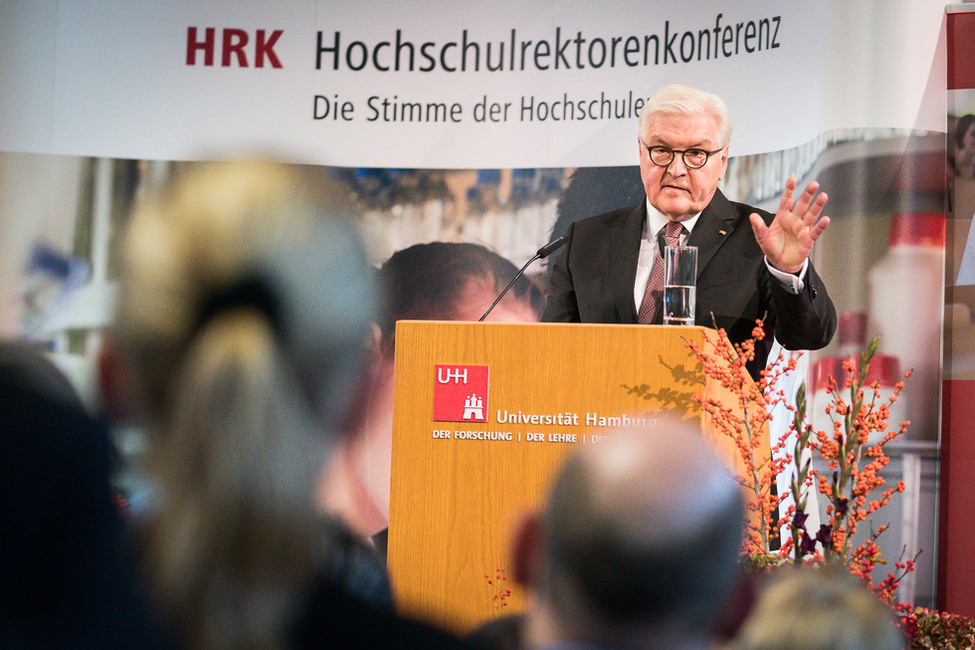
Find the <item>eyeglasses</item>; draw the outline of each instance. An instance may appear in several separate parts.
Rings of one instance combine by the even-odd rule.
[[[692,148],[685,150],[676,150],[662,146],[650,146],[644,143],[640,140],[641,144],[647,149],[649,157],[652,163],[658,166],[665,167],[669,166],[673,161],[676,154],[681,154],[682,160],[685,166],[689,169],[699,169],[705,166],[711,156],[722,151],[724,147],[711,151],[698,148]]]

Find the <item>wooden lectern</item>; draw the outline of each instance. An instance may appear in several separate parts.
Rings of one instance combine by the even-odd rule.
[[[517,612],[525,605],[524,596],[508,573],[510,547],[520,517],[541,504],[557,464],[577,445],[598,444],[600,436],[622,426],[653,426],[662,415],[702,419],[701,409],[691,400],[694,392],[721,398],[721,388],[706,380],[686,341],[712,346],[716,333],[699,327],[401,321],[396,326],[395,383],[388,565],[397,602],[402,612],[463,634],[490,617]],[[727,437],[709,436],[713,444],[732,466],[738,464],[735,448]],[[704,431],[711,431],[705,416]]]

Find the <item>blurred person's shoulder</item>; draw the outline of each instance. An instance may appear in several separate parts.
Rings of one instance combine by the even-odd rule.
[[[92,417],[79,406],[43,386],[24,383],[21,378],[0,374],[0,412],[4,421],[0,433],[0,517],[4,522],[4,534],[0,538],[0,647],[63,648],[157,648],[169,645],[159,625],[149,612],[134,575],[121,550],[123,524],[111,479],[115,457],[106,422]]]

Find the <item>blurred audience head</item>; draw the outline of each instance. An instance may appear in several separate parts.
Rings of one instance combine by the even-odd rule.
[[[179,170],[165,190],[135,210],[120,249],[120,297],[112,341],[122,369],[124,397],[149,436],[148,478],[155,497],[145,528],[143,555],[152,593],[185,645],[197,647],[251,646],[272,647],[280,643],[285,623],[311,573],[318,534],[313,493],[329,441],[345,416],[374,309],[373,275],[354,236],[342,192],[304,175],[302,168],[262,162],[191,165]]]
[[[177,173],[165,192],[136,211],[121,248],[121,290],[114,337],[133,373],[142,412],[153,419],[169,417],[178,394],[173,388],[211,372],[233,372],[235,364],[278,373],[272,377],[318,414],[318,423],[332,429],[341,416],[375,301],[371,271],[349,224],[351,213],[341,190],[303,175],[300,168],[256,162],[192,166]]]
[[[0,376],[3,376],[8,385],[15,386],[41,394],[64,406],[82,410],[83,406],[80,397],[68,378],[41,350],[25,342],[13,341],[0,341]]]
[[[906,647],[906,636],[896,627],[891,610],[881,603],[879,599],[842,567],[806,567],[776,575],[762,593],[733,647],[737,650],[896,650]]]
[[[621,431],[573,455],[556,474],[540,525],[524,527],[516,551],[518,575],[532,590],[536,602],[528,628],[530,643],[575,642],[626,647],[704,647],[712,641],[712,627],[723,610],[726,597],[738,578],[737,560],[743,531],[744,506],[738,485],[703,438],[697,426],[684,421],[664,420],[650,430]]]

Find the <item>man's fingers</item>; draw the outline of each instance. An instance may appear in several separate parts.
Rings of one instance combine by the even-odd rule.
[[[811,220],[814,224],[819,217],[828,200],[828,194],[822,193],[817,196],[815,200],[808,210],[807,215],[812,218]]]
[[[789,177],[780,199],[779,213],[792,211],[794,193],[796,186],[796,179],[793,177]]]
[[[749,218],[754,233],[757,241],[761,243],[764,239],[767,231],[767,227],[761,217],[758,213],[752,213]]]
[[[813,200],[819,187],[818,183],[814,181],[808,184],[795,204],[794,213],[801,217],[805,215],[809,209],[810,205],[815,204]]]
[[[830,223],[830,219],[827,215],[819,219],[813,227],[810,232],[810,237],[814,243],[825,230]]]

